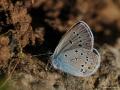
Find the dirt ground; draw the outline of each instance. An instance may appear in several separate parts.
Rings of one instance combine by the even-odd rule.
[[[0,0],[0,90],[120,90],[120,0]],[[84,20],[91,28],[95,38],[95,43],[94,47],[97,48],[100,53],[101,57],[101,63],[100,67],[97,72],[93,75],[89,77],[75,77],[54,69],[51,65],[46,66],[50,60],[49,52],[53,52],[62,36],[77,20]],[[44,55],[39,56],[43,53]]]

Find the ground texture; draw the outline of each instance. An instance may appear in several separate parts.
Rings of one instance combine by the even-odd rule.
[[[0,0],[0,85],[4,85],[0,89],[1,90],[120,90],[120,0]],[[50,65],[47,66],[47,64],[50,60],[48,53],[53,52],[63,34],[78,20],[83,20],[88,23],[91,28],[95,38],[95,48],[97,48],[101,55],[101,64],[99,70],[93,75],[89,77],[84,78],[80,77],[74,77],[54,69],[55,68],[50,68]],[[45,55],[41,56],[38,54],[42,54],[45,53]]]

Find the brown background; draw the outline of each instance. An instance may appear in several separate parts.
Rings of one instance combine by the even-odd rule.
[[[6,81],[7,82],[0,90],[97,90],[95,89],[102,90],[120,90],[120,0],[0,0],[0,85]],[[93,75],[89,77],[81,78],[83,77],[75,77],[68,75],[53,68],[50,69],[50,64],[47,68],[47,71],[45,68],[50,59],[48,53],[53,52],[63,34],[78,20],[84,20],[91,28],[95,38],[95,48],[97,48],[101,55],[101,65],[98,71]],[[41,56],[38,54],[42,54],[45,53],[45,55]],[[8,77],[10,79],[7,81]]]

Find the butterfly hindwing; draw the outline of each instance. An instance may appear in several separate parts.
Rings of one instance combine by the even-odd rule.
[[[100,56],[98,52],[97,51],[96,49],[95,52],[95,53],[89,50],[82,48],[78,48],[70,50],[64,52],[60,54],[59,54],[57,58],[53,59],[53,66],[57,67],[56,68],[68,73],[69,73],[75,76],[81,76],[85,77],[83,76],[88,76],[94,73],[98,68],[100,64]]]

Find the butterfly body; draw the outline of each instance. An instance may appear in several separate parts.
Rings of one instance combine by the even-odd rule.
[[[82,21],[80,21],[74,25],[73,26],[63,37],[59,43],[56,49],[55,50],[54,54],[52,56],[52,63],[53,67],[62,71],[70,74],[76,76],[80,76],[84,77],[85,76],[89,76],[93,74],[97,70],[100,65],[100,56],[97,50],[93,48],[93,46],[94,40],[93,35],[90,29],[86,23]]]

